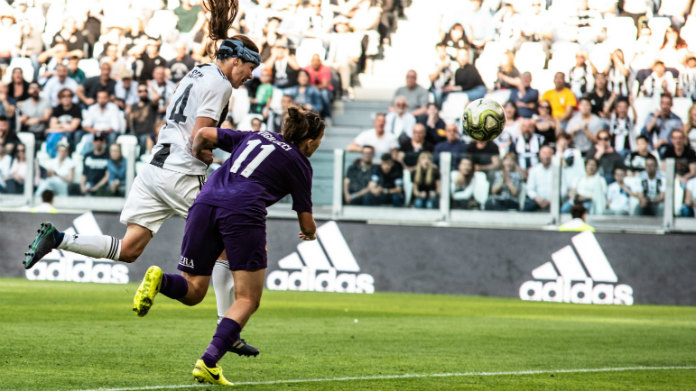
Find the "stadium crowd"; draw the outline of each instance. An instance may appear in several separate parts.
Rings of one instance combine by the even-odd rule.
[[[374,128],[362,132],[346,149],[361,153],[361,158],[349,165],[344,184],[344,202],[351,204],[438,208],[441,175],[450,175],[452,208],[496,210],[548,210],[551,191],[551,157],[562,157],[564,211],[579,200],[594,214],[661,214],[664,201],[665,158],[675,157],[683,215],[692,215],[696,191],[696,107],[696,3],[692,0],[555,1],[527,0],[468,0],[453,3],[440,19],[441,37],[433,43],[433,66],[428,75],[430,86],[419,86],[416,71],[407,72],[405,85],[395,91],[393,103],[374,118]],[[123,195],[125,178],[124,135],[135,141],[137,158],[146,163],[156,138],[177,83],[196,64],[208,62],[207,11],[196,0],[98,1],[0,0],[0,28],[5,39],[0,44],[0,192],[22,193],[27,153],[16,132],[31,132],[37,140],[36,195],[48,189],[59,195]],[[382,58],[409,0],[240,0],[240,11],[231,33],[246,33],[259,44],[263,64],[249,83],[234,92],[224,127],[279,130],[283,109],[294,103],[318,111],[330,124],[335,99],[352,100],[358,74],[371,69],[374,61]],[[496,142],[475,142],[461,137],[456,119],[467,102],[485,96],[503,102],[508,123]],[[452,167],[440,166],[440,153],[452,152]]]
[[[406,85],[395,92],[392,106],[374,118],[374,127],[359,134],[346,150],[360,152],[362,157],[351,164],[344,179],[344,203],[358,205],[384,205],[438,208],[441,175],[450,175],[449,197],[453,208],[495,210],[548,210],[552,191],[551,159],[558,154],[562,164],[562,212],[567,213],[574,203],[582,202],[591,214],[642,215],[663,215],[665,194],[665,158],[676,158],[675,193],[678,199],[676,214],[693,217],[696,192],[696,77],[696,3],[691,0],[657,1],[634,0],[614,1],[471,0],[460,2],[441,16],[441,40],[432,43],[436,51],[427,87],[418,85],[416,71],[406,73]],[[493,142],[479,142],[459,136],[457,121],[467,102],[484,97],[495,99],[503,105],[507,122],[502,134]],[[452,167],[439,166],[439,153],[452,152]],[[541,91],[531,86],[547,86]]]

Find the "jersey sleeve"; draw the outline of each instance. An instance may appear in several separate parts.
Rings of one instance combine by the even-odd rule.
[[[292,209],[297,212],[307,212],[312,213],[312,201],[311,197],[312,179],[312,167],[308,162],[304,162],[297,165],[293,168],[294,175],[291,175],[291,194],[293,202]]]
[[[218,128],[217,131],[217,136],[218,140],[217,147],[227,152],[234,150],[249,133],[245,132],[228,129]]]
[[[195,115],[198,117],[204,117],[211,118],[217,121],[220,119],[223,109],[228,102],[231,95],[231,85],[220,80],[214,77],[210,77],[213,81],[209,80],[205,83],[201,83],[199,95],[199,105]]]

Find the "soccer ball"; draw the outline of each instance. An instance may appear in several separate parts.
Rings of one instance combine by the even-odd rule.
[[[502,131],[505,125],[505,114],[501,105],[493,99],[477,99],[470,103],[465,109],[462,118],[462,126],[464,133],[468,135],[475,140],[482,141],[491,141],[497,137]]]

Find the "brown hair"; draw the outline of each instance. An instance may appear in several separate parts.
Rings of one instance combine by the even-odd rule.
[[[214,42],[222,39],[226,39],[228,31],[232,25],[238,13],[238,0],[204,0],[202,3],[206,10],[210,11],[211,15],[208,24],[209,34],[209,38]]]
[[[317,113],[312,111],[307,110],[299,106],[290,106],[287,110],[287,115],[284,116],[281,132],[285,141],[297,145],[305,139],[315,139],[321,135],[325,127],[325,123]]]

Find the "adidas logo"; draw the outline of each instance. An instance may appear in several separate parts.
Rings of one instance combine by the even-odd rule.
[[[297,251],[285,257],[278,262],[280,270],[274,270],[267,275],[266,287],[271,290],[285,290],[354,293],[374,293],[374,279],[370,274],[359,273],[360,268],[348,245],[335,222],[331,220],[317,229],[317,241],[304,241],[297,246]]]
[[[618,279],[599,244],[592,232],[586,231],[571,238],[573,247],[566,246],[552,254],[552,261],[547,262],[532,271],[532,275],[535,280],[526,281],[520,286],[519,295],[522,300],[591,304],[618,304],[633,305],[633,288],[625,284],[617,284]],[[576,251],[580,258],[576,257]]]
[[[26,278],[30,280],[44,280],[124,284],[129,282],[128,269],[126,265],[107,259],[94,259],[75,253],[54,249],[32,268],[25,271]],[[64,231],[66,235],[74,235],[78,234],[89,235],[101,235],[102,231],[92,213],[88,212],[81,215],[73,220],[73,227],[69,228]]]

